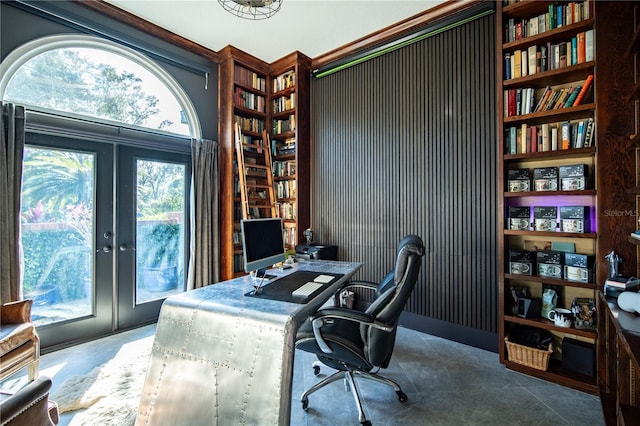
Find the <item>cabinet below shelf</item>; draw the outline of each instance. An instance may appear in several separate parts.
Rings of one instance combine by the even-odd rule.
[[[598,391],[595,378],[568,371],[562,368],[559,361],[551,358],[548,371],[543,371],[528,367],[505,359],[505,366],[510,369],[516,371],[545,380],[595,395]]]

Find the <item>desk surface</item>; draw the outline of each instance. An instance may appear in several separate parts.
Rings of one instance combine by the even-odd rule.
[[[243,296],[253,288],[254,280],[247,276],[209,286],[167,298],[162,306],[138,412],[137,425],[184,424],[285,425],[289,423],[295,337],[299,324],[324,303],[362,266],[358,263],[317,260],[297,263],[290,270],[270,270],[269,274],[286,275],[297,270],[344,274],[307,304],[300,304]]]

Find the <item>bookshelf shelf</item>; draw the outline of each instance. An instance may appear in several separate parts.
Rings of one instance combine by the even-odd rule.
[[[573,159],[593,157],[596,153],[596,147],[592,145],[592,147],[573,149],[532,153],[510,154],[504,154],[504,162],[517,161],[545,161],[551,158],[575,158]]]
[[[503,44],[502,46],[503,50],[509,50],[522,48],[541,43],[560,41],[567,37],[567,36],[593,27],[593,19],[588,19],[576,23],[551,30],[535,35]]]
[[[593,69],[595,63],[592,61],[587,62],[558,69],[544,71],[530,75],[504,80],[503,88],[521,87],[533,84],[535,85],[550,86],[562,84],[578,80],[582,80],[586,79]]]
[[[506,198],[527,197],[545,197],[561,195],[564,196],[596,196],[596,190],[586,190],[564,191],[542,191],[520,192],[506,192],[502,195]]]
[[[573,107],[538,112],[530,114],[508,117],[504,117],[504,124],[516,124],[526,122],[532,124],[539,124],[550,121],[571,120],[571,119],[583,117],[586,113],[593,112],[596,104],[590,103],[588,104],[580,105]]]
[[[598,133],[594,132],[588,147],[581,147],[577,129],[597,119],[596,80],[591,81],[593,96],[584,97],[580,105],[509,116],[520,109],[512,109],[513,91],[522,89],[523,104],[533,92],[532,106],[538,105],[547,87],[558,92],[560,88],[583,86],[588,77],[596,74],[597,61],[588,55],[579,57],[590,59],[577,61],[577,37],[583,37],[586,32],[595,33],[595,19],[591,2],[560,2],[525,0],[514,2],[501,2],[497,12],[500,37],[497,42],[499,56],[497,69],[498,91],[504,95],[499,101],[499,163],[501,180],[499,184],[500,204],[499,211],[506,212],[499,220],[499,237],[502,248],[499,277],[499,328],[501,342],[514,327],[526,326],[552,332],[554,350],[548,371],[543,371],[521,365],[510,360],[505,345],[500,347],[500,361],[510,369],[592,393],[597,393],[596,379],[575,373],[562,367],[560,346],[565,337],[578,337],[592,343],[597,339],[597,332],[591,329],[563,328],[544,317],[524,318],[511,312],[516,307],[511,292],[512,285],[524,290],[528,297],[541,299],[544,289],[551,288],[558,292],[559,308],[570,308],[574,297],[595,299],[596,280],[593,266],[587,266],[590,279],[588,283],[566,280],[563,271],[558,278],[512,274],[511,263],[524,260],[510,258],[514,254],[524,253],[532,260],[538,255],[549,256],[564,269],[564,253],[551,247],[573,245],[573,252],[588,257],[590,265],[597,257],[598,232],[592,220],[592,232],[578,233],[510,229],[509,212],[529,207],[531,216],[536,205],[553,206],[583,206],[595,214],[599,189],[587,186],[584,190],[553,191],[510,192],[507,180],[510,171],[524,169],[529,170],[529,186],[533,181],[533,169],[558,169],[563,166],[580,164],[587,172],[586,180],[596,172],[598,151]],[[535,27],[545,19],[548,24],[551,7],[562,8],[562,15],[568,10],[577,10],[574,22],[562,22],[561,26],[537,33]],[[549,69],[543,69],[541,59],[551,44],[561,45],[567,49],[566,66],[556,58]],[[519,55],[537,68],[533,73],[522,71],[523,76],[513,69],[513,59]],[[569,122],[567,138],[569,149],[561,149],[561,126],[562,122]],[[550,144],[551,136],[542,145],[540,133],[552,131],[554,144]],[[521,25],[522,37],[514,39],[513,26]],[[562,105],[566,100],[559,100],[557,104]],[[556,174],[557,183],[560,187],[560,180]],[[534,35],[526,34],[530,29]],[[505,79],[513,75],[518,77]]]

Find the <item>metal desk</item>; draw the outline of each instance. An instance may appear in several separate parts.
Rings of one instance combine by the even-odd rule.
[[[305,305],[243,296],[253,288],[254,281],[247,276],[227,281],[167,298],[161,309],[149,364],[141,397],[136,425],[288,425],[290,420],[295,336],[299,325],[325,302],[361,267],[360,263],[317,260],[297,263],[289,270],[270,270],[269,274],[286,275],[296,270],[345,274]]]

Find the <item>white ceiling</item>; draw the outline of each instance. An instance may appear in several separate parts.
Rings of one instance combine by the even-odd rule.
[[[396,1],[378,0],[283,0],[280,11],[272,17],[265,20],[252,21],[236,17],[223,9],[217,0],[107,0],[107,2],[216,52],[230,45],[270,63],[296,50],[313,58],[442,3],[436,0],[400,0]]]

